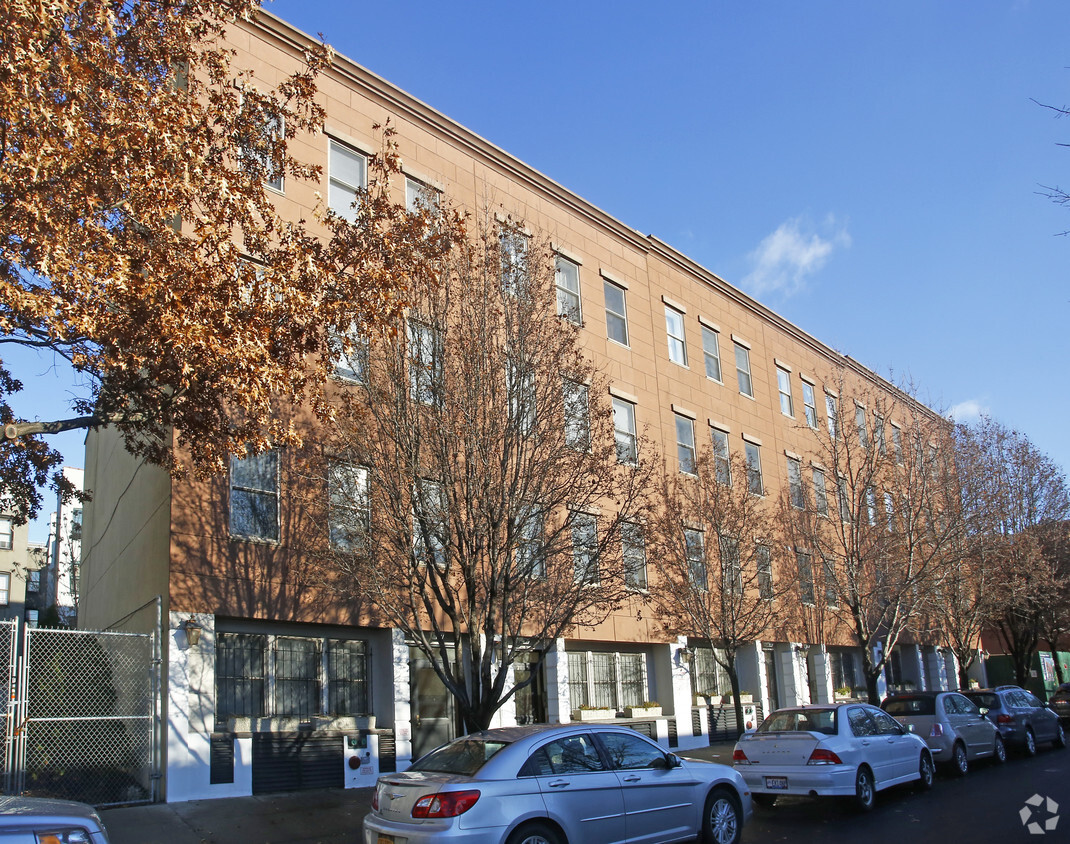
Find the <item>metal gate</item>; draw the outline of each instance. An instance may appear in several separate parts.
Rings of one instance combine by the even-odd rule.
[[[150,634],[26,628],[21,656],[10,661],[14,678],[6,720],[4,792],[78,800],[98,806],[153,802],[157,796],[159,769],[158,691],[160,687],[156,637]]]

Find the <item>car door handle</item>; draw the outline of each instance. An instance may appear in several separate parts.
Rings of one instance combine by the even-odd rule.
[[[558,780],[550,781],[547,785],[552,788],[557,788],[567,786],[571,783],[567,780],[562,780]]]
[[[641,781],[641,777],[637,775],[631,775],[623,778],[623,782],[637,782]]]

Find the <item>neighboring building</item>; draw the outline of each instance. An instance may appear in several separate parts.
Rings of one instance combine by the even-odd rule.
[[[24,616],[27,592],[28,540],[28,524],[16,525],[13,517],[9,515],[0,515],[0,620],[22,620]]]
[[[399,631],[378,626],[368,608],[347,605],[319,586],[301,555],[300,471],[286,451],[263,456],[240,477],[173,480],[165,470],[140,464],[126,453],[116,432],[106,429],[89,434],[86,454],[87,520],[79,612],[82,627],[106,628],[162,595],[165,625],[166,795],[172,801],[326,784],[369,785],[382,764],[402,766],[455,729],[449,695]],[[651,235],[646,237],[340,55],[318,81],[328,113],[324,135],[298,137],[290,147],[297,157],[321,166],[333,192],[363,181],[368,156],[378,150],[374,125],[391,120],[411,184],[437,188],[465,207],[476,208],[490,197],[512,217],[550,234],[559,260],[561,313],[582,323],[584,345],[610,375],[621,438],[647,430],[669,456],[707,436],[749,459],[747,482],[774,500],[788,486],[789,461],[808,450],[805,425],[827,425],[826,409],[837,395],[832,379],[838,372],[865,388],[894,392],[894,388]],[[637,598],[603,623],[552,644],[542,676],[528,695],[500,710],[500,721],[565,721],[578,704],[595,699],[617,708],[644,700],[660,700],[665,714],[654,726],[661,741],[680,748],[708,742],[708,710],[693,706],[694,693],[728,691],[707,644],[664,635]],[[741,680],[765,710],[794,701],[829,700],[838,686],[859,686],[862,666],[849,638],[836,635],[810,649],[772,635],[739,658]],[[297,68],[302,51],[315,42],[267,13],[231,35],[238,66],[249,64],[268,85]],[[899,672],[931,687],[955,685],[954,662],[931,646],[905,645],[895,653]],[[286,181],[278,198],[279,206],[306,219],[324,185]],[[247,510],[275,517],[240,522],[232,501],[256,502]]]
[[[50,528],[47,546],[48,568],[44,596],[44,607],[55,606],[62,624],[72,627],[77,626],[78,608],[78,595],[82,548],[83,504],[76,499],[64,500],[57,493],[57,510],[50,515]],[[79,491],[84,490],[84,469],[65,466],[62,471],[64,477]]]

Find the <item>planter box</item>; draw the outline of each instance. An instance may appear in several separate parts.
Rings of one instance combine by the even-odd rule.
[[[704,707],[710,705],[710,697],[706,695],[694,694],[693,697],[693,706]]]
[[[639,718],[662,717],[662,707],[625,707],[625,716],[629,718]]]
[[[740,704],[748,704],[753,703],[753,694],[740,694]],[[722,698],[722,705],[734,705],[734,697],[731,695],[724,695]]]
[[[613,710],[607,709],[576,709],[571,711],[571,720],[576,721],[588,721],[609,720],[615,717]]]

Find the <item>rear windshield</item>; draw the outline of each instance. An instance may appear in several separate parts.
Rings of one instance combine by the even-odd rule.
[[[986,693],[974,692],[972,693],[964,693],[966,697],[979,707],[983,707],[991,710],[1000,708],[1000,702],[998,696],[993,693]]]
[[[473,775],[493,756],[509,743],[474,739],[459,739],[435,750],[422,757],[407,770],[414,771],[467,775]]]
[[[894,716],[919,716],[935,714],[935,697],[928,696],[918,697],[901,696],[886,700],[882,703],[882,707],[885,711]]]
[[[831,735],[836,734],[835,709],[782,710],[775,712],[766,719],[757,729],[758,733],[777,732],[818,732]]]

